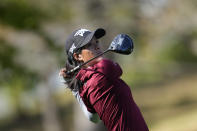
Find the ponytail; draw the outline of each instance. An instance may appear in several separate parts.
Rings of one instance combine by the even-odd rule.
[[[81,83],[82,82],[78,80],[77,81],[76,76],[79,71],[79,70],[76,71],[70,74],[65,78],[64,78],[66,81],[66,83],[69,89],[71,89],[71,91],[78,91],[81,86],[83,86],[83,84]],[[72,69],[82,63],[78,61],[77,61],[73,58],[73,54],[69,53],[68,54],[68,58],[67,58],[65,66],[67,70],[71,70]],[[80,53],[78,49],[78,52],[75,53]]]

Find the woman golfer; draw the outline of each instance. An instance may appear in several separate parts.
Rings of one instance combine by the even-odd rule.
[[[104,124],[109,131],[148,131],[148,128],[142,115],[131,94],[130,88],[120,77],[122,74],[122,70],[118,64],[110,60],[99,57],[90,62],[77,71],[68,75],[67,76],[66,71],[70,70],[78,65],[87,61],[96,56],[102,52],[100,46],[99,39],[105,35],[105,29],[100,28],[92,32],[86,29],[79,29],[74,31],[68,38],[66,42],[66,50],[67,56],[66,67],[60,70],[60,75],[64,78],[65,82],[79,102],[80,106],[87,117],[93,122],[97,122],[100,120],[102,120]]]

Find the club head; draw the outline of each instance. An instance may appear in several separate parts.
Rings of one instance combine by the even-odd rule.
[[[120,34],[116,36],[111,43],[108,49],[108,50],[118,53],[122,54],[126,54],[127,55],[132,53],[134,47],[133,42],[133,41],[128,35],[124,34]]]

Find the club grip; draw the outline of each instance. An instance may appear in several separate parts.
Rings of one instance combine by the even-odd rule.
[[[74,68],[66,72],[67,76],[68,75],[71,73],[72,73],[77,70],[80,69],[80,65],[79,65]]]

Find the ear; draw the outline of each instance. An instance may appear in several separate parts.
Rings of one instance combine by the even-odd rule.
[[[83,61],[83,56],[80,54],[74,53],[73,56],[75,60],[79,61]]]

